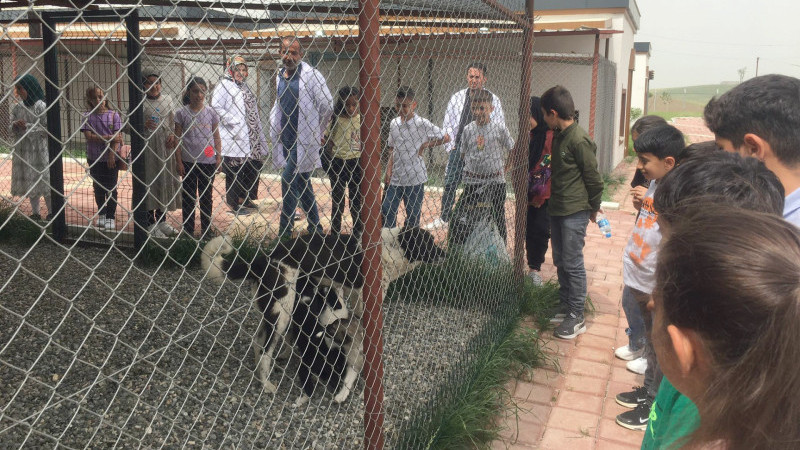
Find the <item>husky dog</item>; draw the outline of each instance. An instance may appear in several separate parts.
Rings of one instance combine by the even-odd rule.
[[[331,332],[319,336],[328,336],[328,348],[339,347],[348,359],[342,390],[334,398],[338,401],[345,401],[363,365],[362,347],[363,332],[360,328],[359,320],[363,312],[362,291],[364,280],[360,270],[363,260],[363,252],[356,237],[348,235],[328,235],[310,234],[279,243],[268,256],[261,254],[249,261],[236,257],[228,259],[235,252],[227,236],[216,237],[205,246],[201,259],[209,278],[221,283],[227,277],[233,279],[247,278],[256,281],[255,301],[263,316],[255,337],[254,353],[259,377],[266,392],[274,393],[278,389],[269,380],[276,348],[281,337],[285,339],[290,328],[298,294],[298,282],[303,277],[319,281],[319,286],[330,286],[336,288],[337,298],[347,298],[356,316],[354,319],[346,306],[324,308],[317,321],[320,326]],[[381,229],[382,250],[381,261],[383,272],[381,284],[384,295],[390,283],[423,263],[436,263],[444,260],[445,252],[435,245],[434,238],[429,232],[416,227],[410,228]]]

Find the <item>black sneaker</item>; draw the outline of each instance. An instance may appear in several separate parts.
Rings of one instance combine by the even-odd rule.
[[[642,431],[646,430],[651,408],[651,400],[645,400],[644,402],[637,405],[635,409],[619,414],[616,418],[616,423],[623,427],[633,430],[638,430]]]
[[[558,326],[554,329],[554,336],[563,339],[573,339],[579,335],[585,333],[586,329],[583,315],[577,315],[573,312],[570,312]]]
[[[620,393],[615,396],[616,402],[622,406],[629,408],[636,408],[640,404],[647,400],[647,389],[643,386],[633,386],[633,391]]]

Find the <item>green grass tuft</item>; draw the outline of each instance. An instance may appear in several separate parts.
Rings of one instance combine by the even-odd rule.
[[[43,223],[39,223],[21,213],[17,213],[17,209],[13,204],[6,200],[0,200],[0,241],[4,242],[13,241],[20,244],[32,244],[39,240],[41,236],[47,232],[47,228]]]

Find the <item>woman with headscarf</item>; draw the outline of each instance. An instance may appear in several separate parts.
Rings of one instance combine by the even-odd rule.
[[[550,167],[551,149],[553,134],[544,121],[540,98],[533,95],[530,100],[530,133],[528,165],[529,174],[528,181],[528,201],[526,235],[526,247],[528,264],[531,278],[536,285],[542,285],[542,279],[540,273],[541,265],[544,261],[550,237],[550,218],[546,208],[550,194],[550,181],[551,171]]]
[[[14,145],[12,153],[12,171],[11,194],[15,196],[28,198],[32,208],[32,218],[41,220],[40,207],[40,197],[44,197],[48,212],[47,219],[52,218],[53,212],[51,207],[49,161],[47,142],[46,117],[46,105],[44,99],[44,93],[40,84],[31,74],[16,78],[15,93],[21,102],[12,107],[11,116],[11,129]]]
[[[225,175],[226,193],[226,202],[234,214],[248,214],[258,207],[251,201],[257,197],[259,174],[263,164],[263,160],[269,150],[268,144],[261,123],[257,99],[247,84],[248,68],[243,57],[236,55],[229,58],[225,74],[216,87],[212,96],[211,105],[220,117],[219,131],[222,141],[223,171]]]

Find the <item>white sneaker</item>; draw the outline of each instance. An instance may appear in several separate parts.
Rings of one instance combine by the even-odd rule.
[[[149,227],[148,228],[148,232],[152,237],[159,238],[167,238],[167,236],[163,233],[158,225],[159,224],[154,224]]]
[[[542,286],[543,284],[543,280],[539,272],[533,270],[529,272],[529,276],[535,286]]]
[[[172,236],[176,236],[179,232],[165,221],[162,221],[157,224],[160,231],[167,237]]]
[[[115,219],[111,218],[106,218],[104,224],[104,229],[108,231],[114,231],[116,230]]]
[[[447,228],[448,226],[448,222],[440,218],[438,218],[431,222],[427,224],[422,227],[427,230],[431,230]]]
[[[625,345],[616,349],[614,353],[617,358],[628,361],[631,361],[641,357],[643,354],[644,350],[643,348],[635,351],[630,350],[629,345]]]
[[[100,229],[104,229],[105,228],[105,224],[106,218],[103,216],[98,216],[96,220],[96,227]]]
[[[638,374],[643,375],[647,369],[648,365],[646,358],[640,357],[628,362],[626,365],[627,370]]]

